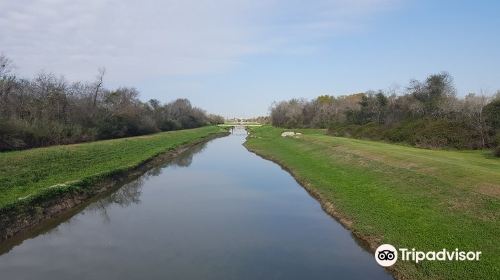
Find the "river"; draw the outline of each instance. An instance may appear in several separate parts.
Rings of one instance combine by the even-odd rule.
[[[0,246],[0,279],[246,279],[392,279],[391,275],[376,263],[372,255],[360,246],[348,231],[323,211],[318,203],[285,171],[275,164],[251,153],[242,146],[247,133],[242,129],[235,129],[232,134],[194,147],[173,160],[150,170],[139,178],[61,218],[47,223],[35,231]]]

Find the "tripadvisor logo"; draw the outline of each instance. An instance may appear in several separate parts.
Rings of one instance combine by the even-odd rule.
[[[378,264],[384,267],[388,267],[391,266],[396,263],[396,262],[398,258],[398,253],[395,247],[389,244],[384,244],[380,246],[376,250],[375,254],[375,258]]]
[[[401,261],[411,261],[418,263],[425,260],[430,261],[479,261],[480,259],[481,251],[461,251],[457,248],[451,251],[444,249],[437,251],[419,251],[414,248],[410,249],[404,248],[399,248],[399,251],[393,246],[389,244],[383,244],[378,247],[375,252],[375,259],[380,266],[387,267],[394,265],[398,259],[398,254]]]

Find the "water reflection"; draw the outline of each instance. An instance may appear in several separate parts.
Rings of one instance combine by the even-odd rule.
[[[144,182],[148,180],[151,177],[158,176],[161,174],[161,170],[168,167],[178,167],[182,168],[189,167],[193,161],[193,157],[204,150],[206,146],[206,142],[203,142],[188,149],[175,157],[175,158],[158,165],[149,170],[142,176],[122,186],[116,191],[108,196],[101,199],[89,205],[84,211],[90,211],[97,212],[102,217],[105,222],[109,223],[112,219],[108,214],[107,209],[110,205],[115,204],[121,207],[128,207],[133,204],[137,204],[142,203],[140,199]]]
[[[168,163],[167,162],[167,166],[168,166],[189,167],[192,163],[194,155],[202,152],[206,147],[207,143],[205,141],[204,143],[198,144],[192,147],[183,153],[178,156]]]
[[[125,185],[118,190],[107,197],[101,199],[88,206],[84,211],[89,211],[98,213],[102,217],[104,222],[108,223],[111,222],[111,218],[108,214],[107,209],[111,204],[115,204],[121,207],[127,207],[133,204],[139,204],[140,202],[141,190],[143,186],[144,180],[143,176],[138,179]]]
[[[158,176],[161,174],[161,170],[168,167],[179,167],[184,168],[190,166],[193,160],[194,155],[203,151],[206,146],[206,142],[195,145],[174,158],[159,165],[154,167],[145,173],[145,174],[134,181],[126,184],[106,198],[101,199],[99,202],[94,204],[98,208],[104,208],[110,204],[117,204],[122,207],[126,207],[132,204],[139,204],[140,202],[141,190],[145,182],[151,177]]]
[[[231,136],[217,139],[191,149],[174,160],[152,169],[139,178],[79,209],[61,221],[47,226],[43,230],[19,240],[0,256],[0,278],[5,279],[166,279],[330,279],[388,279],[392,278],[375,262],[373,256],[357,245],[349,232],[323,212],[319,204],[287,173],[278,166],[247,151],[242,145],[247,135],[243,129],[235,128]]]
[[[207,142],[203,142],[189,148],[172,159],[167,160],[158,164],[138,177],[131,178],[122,186],[109,193],[98,196],[81,205],[69,210],[63,214],[55,218],[45,221],[38,226],[27,232],[22,233],[11,239],[0,243],[0,255],[7,253],[12,250],[15,246],[22,244],[24,240],[35,238],[37,236],[50,233],[57,233],[59,224],[70,224],[78,221],[70,219],[80,213],[95,213],[102,218],[102,221],[109,224],[111,221],[111,217],[108,213],[108,208],[113,205],[116,205],[124,208],[132,205],[141,203],[141,196],[144,183],[151,177],[159,176],[162,169],[169,167],[177,167],[184,168],[190,166],[195,155],[201,152],[205,149]]]
[[[193,160],[194,155],[201,153],[205,148],[208,142],[203,142],[189,148],[189,149],[183,152],[172,159],[163,163],[157,165],[146,172],[146,176],[158,176],[161,172],[161,170],[165,168],[170,166],[175,167],[189,167]]]

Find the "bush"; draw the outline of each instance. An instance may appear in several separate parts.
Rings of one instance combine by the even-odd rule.
[[[19,79],[14,76],[0,75],[0,151],[14,150],[61,144],[66,144],[103,139],[142,135],[161,131],[188,128],[200,127],[210,123],[209,117],[204,110],[192,106],[188,99],[178,99],[167,104],[162,104],[157,99],[144,102],[139,99],[139,93],[136,89],[122,87],[115,90],[110,90],[102,87],[102,80],[104,72],[100,71],[96,81],[83,83],[79,82],[71,83],[50,73],[41,73],[32,79]],[[212,115],[212,123],[219,123],[224,122],[223,117]]]
[[[496,146],[497,147],[493,149],[493,155],[497,157],[500,157],[500,130],[497,130],[496,133],[494,143]]]
[[[498,146],[497,146],[493,153],[496,157],[500,157],[500,145]]]
[[[461,148],[477,148],[481,147],[478,136],[474,134],[473,130],[467,127],[464,123],[446,120],[447,119],[417,119],[395,124],[390,127],[372,122],[367,124],[361,125],[336,123],[331,125],[328,130],[329,135],[369,139],[374,140],[386,140],[392,142],[406,143],[412,145],[429,148],[440,148],[444,147]]]
[[[500,129],[500,99],[498,99],[493,101],[484,107],[484,114],[486,118],[487,123],[492,127],[495,129]]]
[[[160,130],[164,131],[177,130],[182,128],[182,127],[181,123],[177,120],[167,119],[163,120],[162,120],[159,125]]]
[[[23,140],[28,133],[23,125],[19,122],[10,121],[4,120],[0,120],[0,151],[5,150],[12,150],[25,148],[26,144]]]
[[[384,140],[386,139],[385,135],[387,130],[384,126],[373,122],[362,125],[352,124],[348,124],[336,123],[331,125],[328,129],[328,134],[335,136],[341,136],[359,138],[363,139],[380,140]]]
[[[403,142],[421,147],[434,148],[449,147],[461,149],[462,148],[477,148],[482,147],[477,134],[464,123],[456,121],[452,121],[445,119],[421,119],[417,120],[410,120],[394,126],[393,128],[386,132],[388,140],[395,142]]]

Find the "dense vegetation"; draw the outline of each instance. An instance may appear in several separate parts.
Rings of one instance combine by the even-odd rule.
[[[41,196],[56,195],[61,192],[74,188],[82,188],[92,184],[96,180],[132,168],[153,157],[186,143],[191,143],[214,134],[226,131],[216,126],[206,126],[201,128],[164,132],[145,136],[99,141],[72,145],[54,146],[50,147],[0,153],[0,211],[6,207],[20,202],[29,203],[31,199],[37,199]]]
[[[301,129],[302,135],[295,137],[281,137],[282,129],[264,126],[251,128],[251,132],[245,145],[251,150],[284,166],[308,189],[318,194],[321,201],[356,234],[368,242],[373,250],[381,244],[388,243],[398,248],[413,248],[424,251],[458,248],[467,251],[482,251],[480,261],[459,262],[427,261],[418,263],[399,261],[393,266],[399,279],[500,279],[500,241],[500,161],[483,151],[454,151],[422,149],[380,142],[328,136],[324,135],[324,131]]]
[[[257,116],[259,117],[245,118],[238,118],[226,119],[226,123],[236,123],[240,122],[251,123],[266,124],[270,124],[270,117],[268,116]]]
[[[100,70],[94,82],[69,82],[63,78],[59,78],[52,74],[41,73],[31,80],[16,77],[13,73],[10,60],[0,54],[0,151],[20,149],[59,144],[64,144],[148,134],[156,132],[198,127],[210,124],[224,123],[222,116],[208,115],[202,110],[192,106],[187,99],[178,99],[170,103],[162,105],[157,99],[146,102],[139,101],[139,92],[133,88],[121,88],[110,90],[103,87],[104,69]]]
[[[272,124],[279,127],[296,128],[308,127],[313,128],[329,128],[330,133],[337,136],[347,136],[406,143],[422,147],[446,147],[476,149],[499,146],[496,152],[500,155],[500,91],[493,98],[482,95],[470,94],[462,98],[458,98],[450,75],[446,73],[442,73],[429,76],[424,82],[412,80],[404,94],[397,95],[381,91],[375,92],[371,91],[352,95],[336,97],[325,95],[310,101],[295,99],[274,104],[271,110],[271,120]]]

